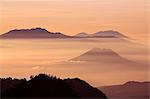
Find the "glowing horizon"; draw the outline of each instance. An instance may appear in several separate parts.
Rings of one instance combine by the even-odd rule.
[[[1,14],[0,18],[1,23],[0,34],[8,32],[9,30],[18,29],[23,29],[39,27],[47,29],[48,31],[57,32],[61,32],[69,35],[73,35],[78,33],[81,32],[94,33],[98,31],[105,30],[115,30],[120,32],[134,39],[136,39],[140,41],[147,42],[149,36],[148,33],[148,12],[149,14],[148,7],[148,0],[93,0],[68,0],[70,1],[62,0],[35,0],[0,0],[1,4],[0,9]]]

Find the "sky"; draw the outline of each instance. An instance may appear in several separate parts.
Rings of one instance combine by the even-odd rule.
[[[150,6],[149,0],[0,0],[0,34],[6,33],[10,30],[15,29],[23,29],[39,27],[45,28],[50,31],[55,32],[62,32],[69,35],[73,35],[78,33],[81,32],[94,33],[98,31],[105,30],[115,30],[120,32],[134,39],[136,39],[141,42],[146,42],[148,41],[149,33],[148,26],[149,28],[149,4]]]

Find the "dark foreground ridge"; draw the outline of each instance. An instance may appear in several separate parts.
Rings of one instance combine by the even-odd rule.
[[[0,79],[1,85],[1,97],[4,98],[94,98],[103,99],[107,99],[107,98],[104,93],[99,90],[95,88],[94,88],[84,81],[77,78],[73,79],[64,79],[64,80],[54,77],[56,76],[51,76],[44,74],[40,74],[34,77],[32,76],[30,77],[31,79],[27,81],[26,79],[18,79],[6,78],[2,78]]]

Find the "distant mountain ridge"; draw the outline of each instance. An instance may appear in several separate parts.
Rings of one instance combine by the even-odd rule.
[[[128,38],[126,36],[117,31],[109,30],[105,31],[101,31],[91,34],[90,34],[83,32],[76,34],[75,37],[87,38],[87,37],[91,38],[95,38],[99,37],[104,38]]]
[[[45,29],[41,28],[33,28],[31,29],[26,29],[12,30],[4,34],[0,35],[0,38],[70,38],[71,36],[66,35],[59,32],[53,33],[55,32],[50,32]]]
[[[99,89],[106,93],[106,95],[109,97],[107,98],[116,99],[148,99],[150,98],[149,93],[150,89],[149,91],[150,83],[150,81],[142,82],[132,81],[128,81],[130,82],[127,82],[121,85],[104,86],[97,88]]]
[[[0,34],[0,38],[123,38],[127,37],[122,34],[116,31],[111,30],[105,31],[100,31],[93,34],[89,34],[84,32],[77,34],[74,36],[72,36],[66,35],[60,32],[49,32],[48,30],[41,28],[33,28],[29,29],[15,29],[1,35]]]

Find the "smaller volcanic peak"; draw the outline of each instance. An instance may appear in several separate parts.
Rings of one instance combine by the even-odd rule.
[[[96,36],[100,37],[98,36],[103,37],[119,37],[117,38],[122,37],[127,37],[117,31],[109,30],[106,31],[100,31],[93,34],[92,35],[92,36]]]
[[[120,59],[118,60],[123,59],[121,56],[112,50],[110,49],[106,49],[94,48],[84,53],[79,56],[72,59],[70,60],[75,61],[80,61],[95,62],[106,62],[111,60],[112,61],[118,61],[116,60]]]
[[[80,38],[84,37],[88,37],[90,35],[88,33],[82,32],[77,34],[76,33],[75,37],[82,37]]]
[[[102,49],[98,48],[94,48],[90,50],[83,54],[86,55],[117,55],[117,53],[116,53],[110,49]]]
[[[128,38],[126,36],[117,31],[111,30],[107,30],[105,31],[101,31],[91,34],[85,33],[83,32],[75,35],[75,37],[89,38]]]
[[[4,34],[0,35],[0,38],[66,38],[71,36],[69,36],[65,35],[59,32],[53,33],[55,32],[49,32],[48,30],[41,28],[33,28],[29,29],[18,29],[12,30]]]

